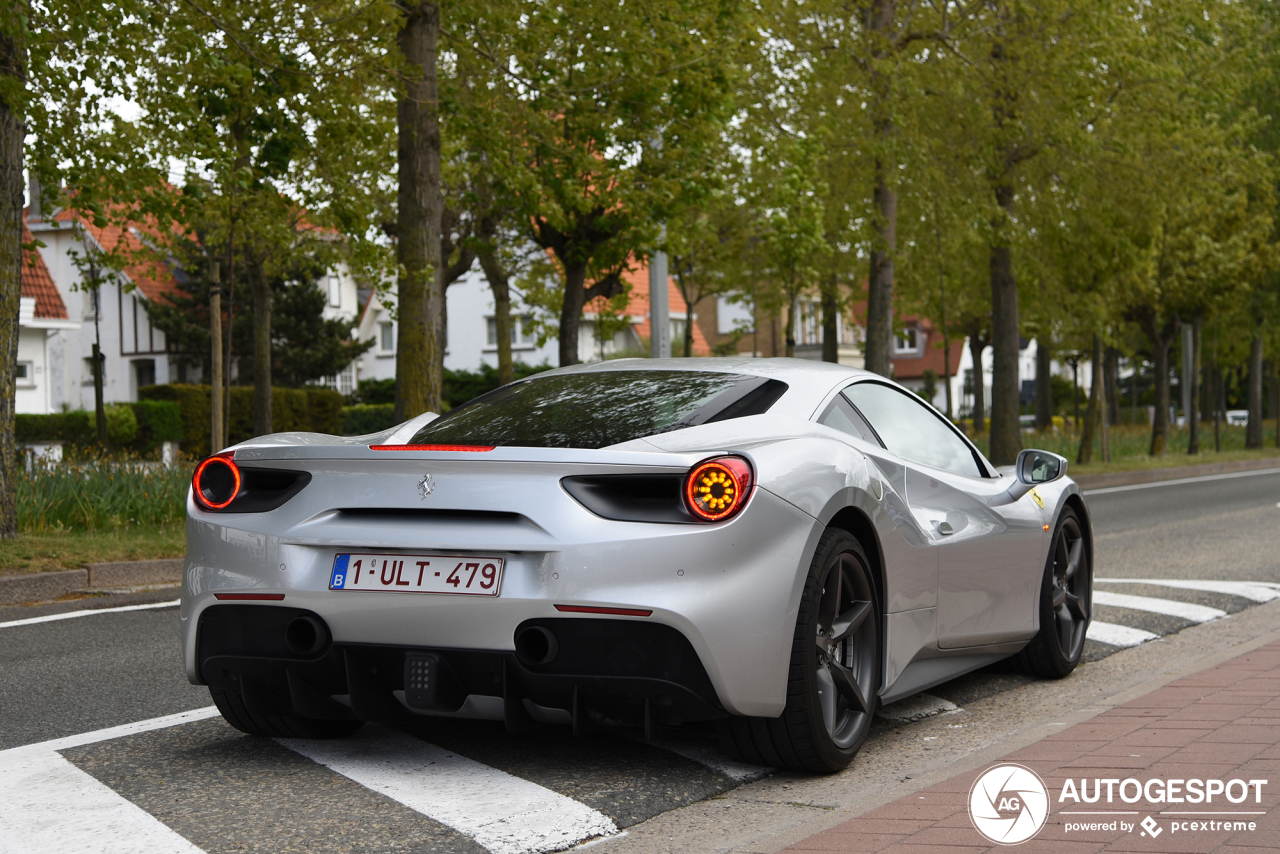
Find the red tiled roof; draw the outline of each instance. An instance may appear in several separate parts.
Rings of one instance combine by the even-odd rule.
[[[623,278],[630,287],[627,306],[621,311],[623,315],[637,319],[633,326],[638,336],[647,340],[651,335],[651,325],[649,315],[649,273],[647,264],[640,262],[636,267],[624,273]],[[682,319],[687,315],[686,303],[673,279],[668,276],[668,307],[670,316]],[[711,356],[710,346],[700,326],[695,321],[693,328],[693,356]],[[671,341],[673,352],[684,345],[682,341]],[[598,298],[584,308],[587,312],[593,311],[593,304],[602,300]]]
[[[135,233],[113,222],[105,228],[99,228],[88,218],[71,209],[63,209],[53,217],[54,221],[68,223],[76,221],[109,253],[121,247],[127,253],[140,253],[144,246]],[[124,271],[145,297],[152,300],[166,300],[169,294],[179,290],[179,286],[174,276],[164,265],[153,260],[145,260],[125,265]]]
[[[21,269],[20,296],[36,299],[34,317],[46,319],[68,319],[68,314],[64,303],[53,281],[49,271],[38,251],[32,249],[23,253],[23,261]],[[24,245],[34,243],[34,237],[24,222],[22,228],[22,241]]]

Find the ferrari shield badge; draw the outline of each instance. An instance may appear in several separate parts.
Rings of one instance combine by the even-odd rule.
[[[434,492],[435,486],[435,482],[432,474],[426,473],[417,484],[420,497],[420,499],[425,499]]]
[[[1036,489],[1032,488],[1029,493],[1034,502],[1042,509],[1044,508],[1044,503],[1043,499]],[[431,477],[428,474],[428,479]]]

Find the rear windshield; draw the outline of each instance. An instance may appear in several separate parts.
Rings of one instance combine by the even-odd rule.
[[[786,391],[787,385],[777,380],[734,374],[682,371],[620,370],[535,377],[505,386],[469,402],[425,426],[410,440],[410,444],[463,444],[498,446],[600,448],[689,426],[765,412]]]

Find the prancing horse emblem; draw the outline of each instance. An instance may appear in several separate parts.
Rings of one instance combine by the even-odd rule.
[[[425,499],[435,490],[435,482],[431,473],[426,473],[418,483],[418,490],[420,495],[420,499]]]

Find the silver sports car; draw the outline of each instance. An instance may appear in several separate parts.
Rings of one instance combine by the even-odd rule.
[[[845,767],[865,740],[876,708],[1011,655],[1033,675],[1063,678],[1079,662],[1091,613],[1092,535],[1082,491],[1065,474],[1067,460],[1045,451],[1024,451],[1010,471],[996,470],[964,435],[918,396],[874,374],[829,364],[791,359],[618,360],[554,370],[508,385],[442,415],[426,414],[380,434],[351,438],[302,433],[264,436],[201,461],[189,500],[182,616],[185,668],[192,683],[207,685],[226,720],[244,732],[266,736],[339,737],[368,721],[400,722],[436,715],[491,719],[514,729],[546,724],[644,727],[717,719],[744,760],[827,773]]]

